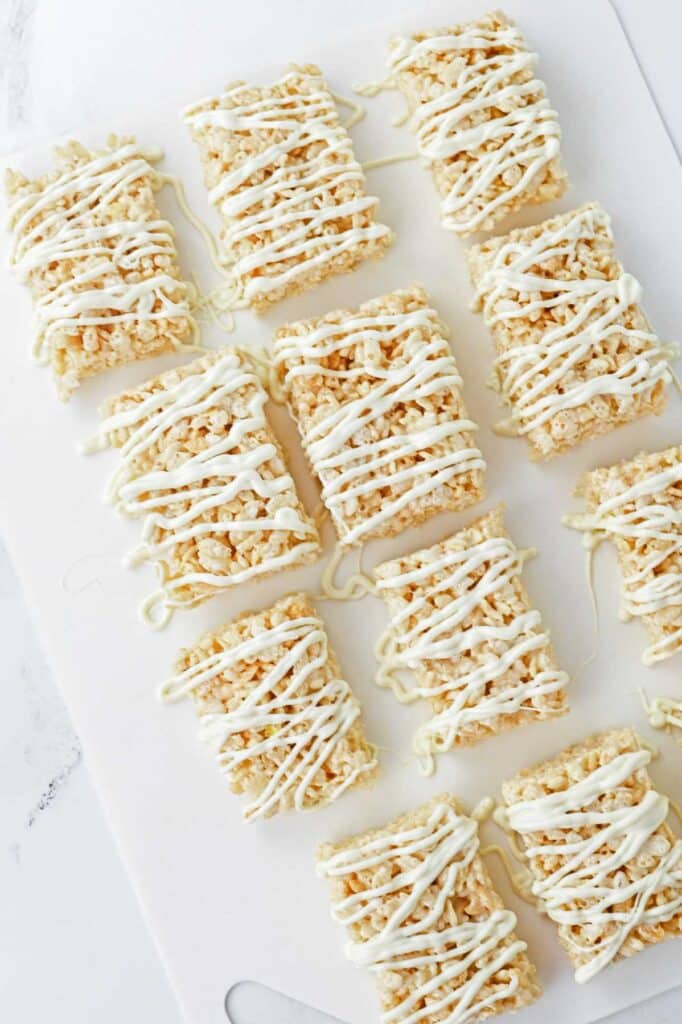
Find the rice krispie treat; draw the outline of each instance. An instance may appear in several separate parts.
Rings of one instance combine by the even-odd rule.
[[[243,813],[247,821],[268,817],[288,809],[305,810],[328,804],[350,788],[373,783],[377,772],[376,752],[365,740],[360,707],[348,683],[343,678],[334,652],[330,648],[323,623],[306,594],[292,594],[261,613],[246,613],[216,631],[204,634],[194,646],[181,652],[176,665],[176,675],[161,687],[161,697],[170,701],[192,693],[199,720],[199,735],[214,751],[221,771],[226,774],[233,792],[251,797]]]
[[[264,575],[314,561],[321,551],[317,530],[301,506],[281,449],[263,413],[267,395],[247,355],[235,348],[225,348],[170,371],[108,401],[102,410],[104,418],[98,434],[88,445],[89,451],[109,446],[120,449],[122,459],[108,486],[107,497],[124,515],[144,517],[143,540],[130,559],[132,564],[150,560],[156,565],[161,587],[143,604],[143,615],[153,625],[164,625],[175,607],[193,607],[217,592]]]
[[[609,216],[597,203],[591,203],[537,225],[516,230],[473,247],[468,253],[469,270],[477,292],[473,307],[481,311],[492,334],[497,354],[492,382],[511,411],[511,418],[497,427],[500,433],[525,436],[533,459],[546,459],[641,416],[661,412],[666,402],[665,384],[672,379],[668,362],[676,347],[663,344],[654,334],[640,306],[641,286],[616,260]]]
[[[630,729],[602,733],[564,751],[558,757],[522,772],[502,786],[508,827],[520,836],[534,881],[533,891],[545,913],[558,925],[559,938],[574,966],[578,983],[587,982],[612,961],[626,957],[666,938],[682,935],[682,842],[666,823],[670,802],[653,788],[646,768],[652,756]]]
[[[391,614],[391,623],[376,647],[381,666],[376,682],[391,689],[400,701],[408,704],[420,698],[430,701],[434,716],[417,731],[413,746],[427,772],[432,771],[434,754],[469,745],[517,725],[562,715],[568,710],[565,695],[566,673],[558,669],[549,635],[542,625],[540,613],[533,608],[520,578],[524,561],[530,552],[518,551],[505,529],[501,507],[497,507],[444,541],[432,547],[378,566],[374,571],[378,594],[385,599]],[[404,669],[412,672],[417,683],[408,684],[400,674]]]
[[[606,537],[615,544],[622,572],[622,620],[640,618],[646,627],[650,642],[643,655],[643,662],[648,665],[670,657],[682,649],[682,444],[660,452],[642,453],[632,460],[593,470],[582,477],[575,492],[585,499],[587,514],[564,516],[563,523],[585,532],[585,544],[592,549]]]
[[[475,424],[469,419],[462,396],[462,381],[447,342],[448,333],[422,288],[415,286],[371,300],[353,311],[345,310],[280,327],[275,339],[274,362],[285,396],[299,428],[310,466],[322,485],[322,496],[342,545],[354,545],[371,537],[392,536],[444,510],[460,510],[483,498],[484,461],[474,442]]]
[[[515,936],[516,915],[504,906],[480,857],[476,820],[463,814],[452,796],[439,796],[415,811],[398,818],[381,828],[332,844],[322,844],[318,851],[318,873],[330,881],[333,918],[348,929],[347,957],[356,965],[368,967],[376,976],[383,1012],[383,1024],[439,1024],[479,1020],[531,1004],[542,992],[534,967],[526,955],[526,944]]]
[[[221,96],[205,99],[187,108],[183,116],[199,149],[209,200],[221,216],[220,256],[233,284],[232,306],[249,306],[258,313],[285,297],[307,290],[334,275],[351,271],[367,257],[381,257],[392,240],[391,230],[375,221],[378,200],[365,194],[365,177],[353,154],[351,138],[341,124],[334,101],[318,67],[307,65],[293,68],[270,87],[237,82],[229,86]]]
[[[172,226],[161,217],[155,195],[163,181],[151,164],[161,156],[160,151],[148,152],[131,138],[121,139],[111,136],[103,150],[91,151],[75,141],[56,149],[56,169],[31,181],[18,171],[8,170],[6,177],[10,228],[14,237],[9,261],[20,278],[30,289],[34,300],[35,322],[34,354],[41,362],[51,364],[60,397],[64,400],[86,378],[107,369],[180,347],[190,340],[196,327],[190,312],[188,285],[180,280]]]
[[[440,195],[443,226],[461,236],[491,229],[501,220],[528,203],[537,203],[559,198],[567,187],[567,178],[559,157],[560,130],[556,112],[550,108],[544,83],[535,77],[536,54],[529,52],[523,36],[506,16],[496,11],[468,24],[393,38],[390,45],[387,80],[359,91],[370,93],[387,88],[398,88],[407,99],[410,124],[416,134],[418,152],[431,170]]]

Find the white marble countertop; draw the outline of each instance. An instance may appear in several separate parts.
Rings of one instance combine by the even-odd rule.
[[[91,786],[78,739],[56,690],[4,549],[0,545],[0,616],[6,669],[0,733],[0,998],[4,1018],[16,1024],[33,1024],[48,1019],[57,1024],[113,1024],[123,1020],[174,1023],[181,1019]],[[282,5],[256,0],[238,7],[230,1],[120,0],[107,7],[84,0],[0,0],[0,153],[55,135],[95,115],[105,122],[144,95],[150,103],[173,90],[162,70],[172,59],[201,61],[201,53],[239,52],[240,42],[259,48],[259,62],[278,55],[278,23],[293,16],[298,20],[302,42],[364,23],[370,6],[373,18],[410,4],[397,0],[290,1]],[[682,7],[677,0],[613,0],[677,149],[682,152],[682,108],[679,104],[679,41],[682,29]],[[246,992],[233,1010],[236,1024],[317,1024],[320,1015],[263,1004]],[[671,1024],[682,1015],[682,990],[676,990],[615,1017],[612,1024]]]

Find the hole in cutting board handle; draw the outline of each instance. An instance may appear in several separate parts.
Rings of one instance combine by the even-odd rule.
[[[333,1018],[310,1006],[255,981],[241,981],[232,986],[226,994],[224,1004],[227,1017],[231,1024],[344,1024],[337,1018]]]

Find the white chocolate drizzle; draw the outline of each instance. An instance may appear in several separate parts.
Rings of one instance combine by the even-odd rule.
[[[579,954],[590,956],[575,972],[576,981],[584,984],[615,959],[635,928],[667,922],[682,909],[682,839],[671,843],[657,831],[668,817],[669,799],[649,788],[635,805],[593,806],[598,798],[616,793],[631,777],[645,768],[652,756],[647,749],[620,754],[565,790],[508,805],[505,812],[509,827],[522,836],[531,834],[534,838],[524,851],[528,860],[547,858],[554,868],[545,878],[535,878],[532,889],[548,916],[560,926],[563,940]],[[648,854],[655,857],[655,867],[626,876],[623,872],[632,861]],[[576,926],[594,930],[601,937],[583,947],[575,931]],[[583,838],[581,830],[588,829],[591,833]],[[662,897],[667,889],[677,894]]]
[[[356,965],[366,967],[378,975],[415,969],[421,973],[402,1000],[380,1018],[383,1024],[416,1024],[439,1013],[448,1024],[457,1024],[478,1019],[481,1014],[514,995],[519,984],[515,976],[496,979],[489,995],[480,994],[499,973],[508,970],[527,945],[513,936],[517,918],[511,910],[496,910],[479,920],[464,920],[444,926],[444,922],[455,918],[456,895],[461,875],[465,875],[478,853],[477,823],[444,803],[437,803],[425,824],[415,825],[338,852],[318,863],[318,873],[329,879],[340,879],[374,868],[382,869],[382,883],[362,889],[335,903],[331,916],[342,925],[373,928],[372,917],[384,901],[390,901],[391,915],[378,933],[368,938],[349,941],[345,947],[347,956]],[[438,892],[425,910],[424,895],[436,886]],[[471,971],[471,976],[458,985],[458,980]]]
[[[430,167],[466,155],[468,163],[440,204],[443,226],[460,234],[479,230],[500,206],[506,205],[541,180],[547,166],[558,157],[561,133],[556,112],[550,108],[543,83],[532,75],[538,56],[526,50],[522,34],[513,26],[491,29],[474,26],[455,35],[432,36],[419,41],[406,37],[399,38],[389,57],[389,74],[384,81],[355,89],[363,95],[373,95],[386,88],[399,88],[400,74],[418,65],[427,54],[446,55],[451,73],[449,87],[443,86],[440,94],[410,110],[410,123],[417,136],[418,152]],[[515,75],[531,73],[526,82],[505,81]],[[494,47],[498,52],[487,56]],[[487,193],[495,186],[492,197]]]
[[[30,282],[31,274],[65,261],[87,260],[89,264],[35,299],[34,308],[36,331],[33,352],[38,362],[47,362],[54,333],[74,328],[120,324],[127,330],[145,322],[184,317],[194,329],[188,285],[163,271],[142,278],[135,272],[147,259],[161,256],[176,259],[173,227],[165,220],[113,220],[105,224],[95,224],[95,217],[106,213],[135,182],[147,178],[157,188],[166,180],[150,164],[161,157],[160,151],[145,151],[130,141],[65,171],[38,191],[31,191],[16,198],[9,206],[8,219],[14,236],[9,261],[22,281]]]
[[[516,682],[492,692],[487,691],[526,654],[546,648],[550,643],[549,633],[541,629],[541,616],[537,610],[524,611],[505,624],[464,625],[475,609],[485,603],[520,574],[528,552],[519,551],[506,537],[492,537],[462,550],[447,550],[429,557],[423,566],[376,581],[379,596],[415,584],[426,591],[405,604],[404,609],[396,614],[375,648],[381,666],[376,678],[377,685],[390,689],[401,703],[447,696],[449,705],[418,729],[413,746],[425,775],[434,770],[434,753],[451,750],[461,729],[469,723],[487,723],[503,715],[536,710],[536,699],[563,689],[569,681],[566,673],[553,668],[538,672],[527,682]],[[489,652],[477,666],[435,684],[407,684],[396,674],[402,670],[420,673],[426,671],[430,663],[475,654],[478,645],[494,643],[497,653]],[[475,584],[469,577],[483,566],[487,567]],[[453,590],[459,594],[443,603],[437,598],[442,594],[450,595]],[[430,603],[435,597],[437,608],[431,611]]]
[[[141,544],[130,554],[130,565],[150,560],[156,562],[163,586],[143,603],[142,616],[151,625],[165,626],[172,609],[194,603],[177,593],[184,588],[199,585],[223,589],[298,562],[306,553],[318,550],[316,529],[302,515],[294,503],[281,506],[272,515],[238,519],[205,520],[203,514],[227,504],[249,491],[265,503],[295,488],[287,470],[271,478],[261,471],[279,456],[275,444],[266,442],[249,445],[249,437],[268,429],[264,408],[267,397],[252,366],[236,350],[228,350],[204,371],[192,374],[103,420],[95,437],[85,446],[86,453],[107,447],[118,430],[131,431],[120,451],[121,464],[111,477],[105,493],[106,500],[125,515],[144,518]],[[262,535],[281,531],[293,534],[297,541],[282,555],[267,555],[251,566],[221,573],[189,571],[173,579],[166,579],[165,559],[171,557],[176,546],[186,541],[246,532]],[[223,433],[214,433],[202,450],[171,468],[156,468],[138,474],[134,464],[180,422],[202,414],[246,387],[252,393],[245,399],[246,411],[228,425]]]
[[[357,398],[339,402],[302,434],[302,442],[313,469],[322,484],[321,498],[330,512],[343,546],[358,544],[414,502],[446,485],[462,474],[486,469],[480,450],[465,443],[462,434],[478,429],[469,418],[437,422],[375,440],[366,440],[374,426],[401,404],[419,401],[448,390],[459,392],[463,384],[434,310],[425,307],[406,313],[353,315],[338,323],[325,323],[304,334],[278,335],[275,346],[274,364],[284,368],[285,388],[297,378],[316,376],[349,383],[352,389],[354,379],[372,379]],[[404,338],[409,359],[401,366],[380,366],[380,344]],[[352,524],[358,499],[397,487],[396,495],[387,494],[378,511]],[[363,355],[356,367],[333,369],[323,364],[336,353],[353,348]],[[431,336],[426,343],[419,334],[410,346],[411,333],[426,328]],[[450,450],[437,455],[428,455],[430,447],[446,444]],[[409,458],[412,463],[399,469],[394,464]]]
[[[326,198],[330,190],[346,184],[364,185],[364,175],[354,156],[350,137],[339,122],[332,95],[324,88],[312,86],[309,92],[249,100],[250,86],[236,82],[218,98],[218,107],[208,106],[215,100],[202,100],[183,111],[183,118],[193,132],[207,129],[235,133],[272,132],[275,141],[234,167],[209,192],[209,200],[225,220],[219,250],[220,263],[229,270],[234,292],[227,304],[236,309],[305,275],[361,243],[392,235],[387,227],[377,223],[329,230],[335,220],[350,220],[375,209],[379,200],[363,193],[343,203],[330,203]],[[241,244],[262,235],[270,235],[272,239],[240,256]],[[298,163],[290,154],[307,146],[315,147],[314,155]],[[281,79],[283,83],[298,76],[293,72]]]
[[[500,433],[524,435],[544,424],[560,411],[580,407],[599,395],[611,395],[628,401],[662,381],[668,384],[672,378],[668,360],[677,352],[676,345],[663,345],[652,332],[623,326],[626,312],[641,301],[641,287],[634,277],[624,271],[612,281],[601,277],[579,277],[566,280],[549,278],[534,272],[536,266],[558,258],[573,257],[579,266],[579,244],[597,238],[600,230],[610,231],[610,219],[604,210],[595,204],[577,210],[568,221],[544,232],[531,242],[510,239],[497,251],[492,264],[478,283],[474,308],[482,308],[488,326],[556,311],[558,324],[547,329],[539,339],[511,347],[499,355],[495,364],[495,376],[502,399],[512,408],[511,418],[498,426]],[[575,368],[597,348],[621,337],[641,349],[613,371],[607,368],[587,379],[576,378]],[[518,294],[519,301],[508,299],[509,291]]]
[[[235,646],[210,655],[161,685],[160,696],[165,701],[175,701],[214,681],[224,673],[246,664],[283,645],[291,646],[235,708],[225,712],[199,711],[199,736],[214,752],[221,771],[230,776],[243,764],[261,756],[272,755],[278,764],[263,790],[244,810],[245,819],[252,821],[282,807],[290,797],[296,810],[304,810],[311,785],[360,714],[360,708],[346,680],[334,677],[315,689],[313,676],[328,663],[327,635],[320,619],[311,616],[290,619],[265,629]],[[334,800],[355,783],[360,776],[375,770],[377,762],[375,758],[351,767],[328,798]],[[243,736],[250,733],[258,734],[244,743]]]
[[[623,578],[621,616],[624,620],[649,615],[666,608],[682,608],[682,573],[674,566],[668,570],[657,572],[664,562],[682,552],[682,511],[661,498],[666,490],[682,483],[682,461],[659,472],[648,474],[635,484],[603,500],[592,513],[563,516],[562,523],[585,533],[584,542],[589,549],[593,549],[606,537],[630,538],[639,549],[651,548],[641,569]],[[682,626],[646,648],[642,657],[644,664],[650,665],[671,656],[682,642]]]
[[[652,728],[670,731],[678,731],[682,739],[682,700],[678,700],[664,696],[657,696],[649,701],[643,689],[639,689],[639,694],[650,724]]]

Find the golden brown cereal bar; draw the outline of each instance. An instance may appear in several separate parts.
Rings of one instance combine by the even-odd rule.
[[[249,358],[238,349],[226,348],[166,373],[110,400],[103,409],[104,419],[92,448],[109,446],[121,449],[121,463],[109,485],[109,499],[126,515],[144,517],[143,540],[132,556],[132,562],[151,561],[157,566],[161,588],[144,605],[147,619],[162,625],[175,607],[192,607],[220,591],[261,576],[314,561],[321,552],[317,530],[301,506],[281,449],[263,413],[267,396]]]
[[[358,702],[343,677],[334,652],[330,649],[322,620],[305,594],[292,594],[261,613],[246,613],[218,630],[204,634],[195,645],[181,653],[176,665],[176,675],[162,687],[162,696],[172,700],[191,692],[195,702],[202,737],[214,751],[221,771],[227,775],[232,791],[251,797],[244,813],[246,820],[269,817],[286,809],[307,810],[329,803],[351,788],[373,783],[377,772],[376,752],[366,741]]]
[[[475,424],[469,419],[462,395],[462,381],[447,342],[447,329],[433,309],[423,288],[415,286],[371,300],[355,310],[343,310],[280,327],[275,340],[275,365],[293,416],[297,421],[310,466],[322,485],[322,499],[330,512],[341,544],[353,545],[372,537],[392,536],[444,510],[460,510],[483,498],[484,461],[474,442]]]
[[[480,310],[491,332],[497,354],[493,382],[512,414],[509,420],[499,425],[499,433],[524,435],[529,445],[531,459],[546,459],[644,415],[661,412],[666,402],[665,385],[672,378],[668,362],[675,348],[662,343],[653,332],[641,308],[641,287],[616,259],[609,217],[598,204],[592,203],[537,225],[520,229],[473,247],[468,254],[470,274],[476,289],[475,308]]]
[[[422,698],[430,701],[434,716],[416,732],[414,747],[428,770],[436,753],[471,744],[518,725],[561,715],[568,710],[565,693],[568,676],[558,669],[550,639],[520,580],[525,554],[515,547],[504,525],[501,507],[497,507],[448,539],[432,547],[386,563],[375,569],[378,593],[388,604],[392,619],[376,650],[382,663],[376,682],[391,689],[402,703]],[[406,669],[414,674],[415,683],[407,684],[399,673]]]
[[[162,154],[144,150],[133,138],[121,139],[110,137],[105,148],[94,152],[73,141],[57,149],[55,170],[31,181],[18,171],[8,171],[6,181],[9,204],[9,223],[13,236],[11,262],[19,277],[29,286],[34,300],[35,322],[34,354],[42,361],[51,364],[60,397],[66,399],[82,380],[107,369],[180,347],[191,339],[194,328],[186,283],[180,280],[172,226],[160,216],[155,194],[162,180],[151,164]]]
[[[222,95],[195,103],[183,114],[199,150],[210,201],[221,216],[220,258],[233,284],[233,306],[246,305],[259,312],[285,297],[310,289],[334,275],[351,271],[368,257],[380,258],[393,239],[391,230],[375,221],[378,200],[365,194],[365,177],[353,154],[351,139],[341,123],[331,94],[317,66],[292,67],[289,73],[269,87],[239,82],[230,85]]]
[[[534,967],[526,956],[526,944],[515,936],[516,918],[496,892],[478,851],[477,822],[463,814],[453,797],[441,796],[380,828],[336,843],[323,844],[318,851],[318,873],[330,881],[333,919],[346,926],[350,938],[345,951],[354,964],[368,967],[376,975],[385,1024],[441,1024],[446,1021],[479,1021],[502,1012],[516,1010],[533,1002],[542,993]]]
[[[623,577],[621,618],[640,618],[647,629],[650,644],[643,654],[644,664],[650,664],[670,657],[682,649],[682,444],[660,452],[642,453],[633,459],[589,472],[580,480],[576,492],[584,498],[587,508],[586,515],[566,515],[563,522],[585,532],[586,542],[593,548],[604,536],[615,543]]]
[[[535,76],[536,55],[529,51],[521,33],[506,16],[496,11],[468,24],[415,33],[391,40],[388,80],[366,90],[371,94],[378,88],[398,88],[406,97],[411,126],[416,134],[418,152],[430,168],[442,200],[441,210],[443,226],[461,236],[491,229],[499,222],[526,204],[545,202],[562,196],[568,182],[559,157],[560,129],[556,112],[550,108],[544,83]]]
[[[524,771],[503,785],[507,825],[520,836],[534,880],[533,890],[541,907],[558,926],[559,937],[576,970],[576,981],[586,982],[614,960],[631,955],[666,938],[682,935],[682,842],[667,825],[668,800],[653,789],[647,770],[652,753],[643,748],[634,732],[624,729],[597,735],[564,751],[556,758]]]

